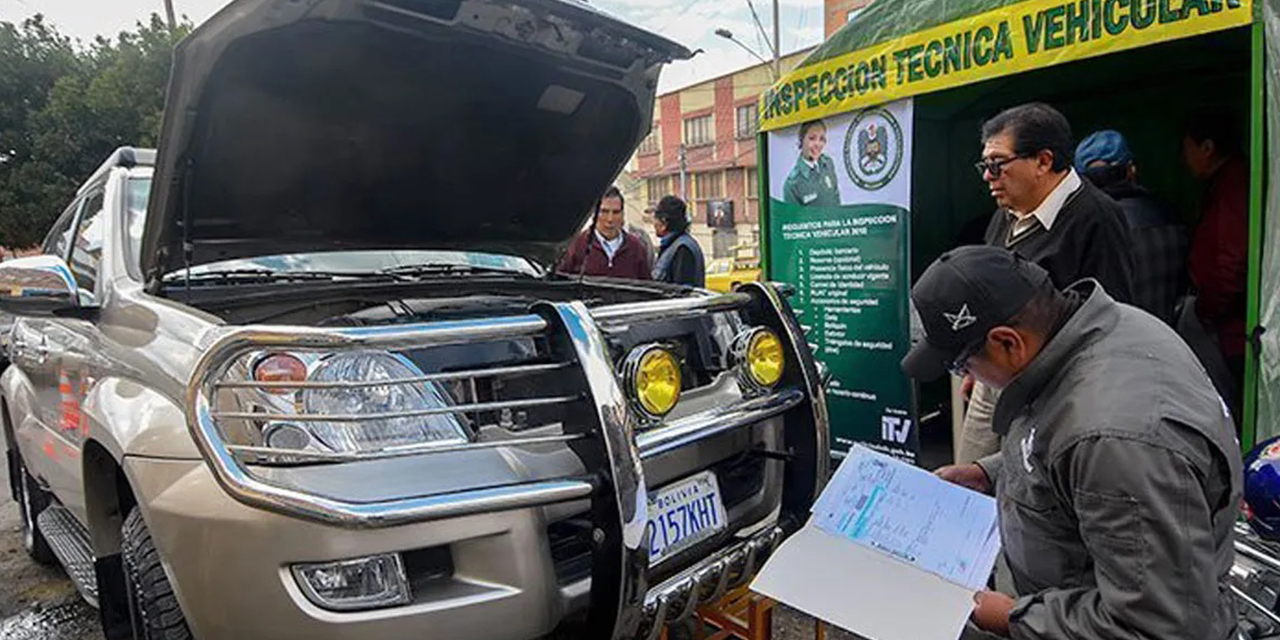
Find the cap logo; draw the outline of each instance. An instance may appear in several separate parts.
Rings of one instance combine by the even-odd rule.
[[[978,319],[971,313],[966,302],[956,314],[944,312],[943,314],[945,318],[950,323],[952,332],[957,332],[974,324]]]

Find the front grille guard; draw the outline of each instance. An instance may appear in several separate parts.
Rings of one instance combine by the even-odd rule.
[[[369,528],[541,506],[591,498],[593,523],[592,592],[589,620],[593,637],[628,638],[651,634],[654,626],[688,615],[692,605],[746,579],[789,529],[800,524],[826,477],[828,420],[822,388],[806,343],[786,304],[773,286],[750,283],[734,294],[611,306],[589,310],[581,303],[540,303],[531,315],[478,320],[361,328],[243,327],[219,337],[197,363],[187,390],[189,430],[219,484],[232,497],[249,506],[344,527]],[[359,386],[361,382],[278,383],[222,380],[236,361],[247,352],[265,349],[406,349],[471,343],[541,335],[560,342],[575,362],[523,367],[581,366],[595,423],[571,432],[567,421],[564,436],[539,436],[494,442],[405,447],[388,452],[282,454],[279,450],[226,443],[216,420],[265,417],[216,411],[212,401],[219,388],[289,388]],[[803,403],[808,395],[812,414],[787,417],[785,438],[789,452],[780,524],[732,546],[650,593],[647,583],[647,495],[641,460],[781,414]],[[697,316],[743,308],[756,321],[776,330],[799,366],[793,376],[803,392],[792,389],[668,423],[637,438],[635,418],[615,375],[603,332],[634,322]],[[370,503],[345,502],[265,482],[250,472],[247,465],[273,460],[278,464],[337,464],[380,458],[433,455],[473,448],[513,447],[564,442],[597,474],[588,477],[562,478]],[[447,378],[527,374],[521,367],[499,367],[378,382],[382,384],[426,383]],[[503,408],[577,402],[579,397],[557,397],[505,402]],[[459,412],[496,409],[490,404],[454,405],[440,411]],[[334,416],[288,415],[290,420],[334,420]],[[354,422],[370,416],[336,416]]]

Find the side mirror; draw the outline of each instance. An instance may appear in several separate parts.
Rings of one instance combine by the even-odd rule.
[[[57,256],[41,255],[0,262],[0,310],[19,316],[50,316],[79,306],[79,294],[77,285],[67,264]]]

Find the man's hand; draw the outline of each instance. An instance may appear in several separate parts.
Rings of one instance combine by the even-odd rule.
[[[991,483],[985,471],[976,463],[961,465],[946,465],[934,471],[935,475],[949,482],[983,493],[991,493]]]
[[[970,401],[975,381],[971,375],[965,375],[962,379],[960,388],[963,399],[966,403]]]
[[[974,624],[984,631],[1005,637],[1009,636],[1009,615],[1015,604],[1014,599],[1002,593],[991,591],[980,591],[975,594],[975,608],[971,616]]]

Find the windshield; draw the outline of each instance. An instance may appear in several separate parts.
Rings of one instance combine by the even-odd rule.
[[[317,252],[240,258],[194,266],[189,270],[192,277],[204,273],[243,270],[261,270],[285,272],[348,272],[353,274],[366,273],[424,265],[448,265],[508,271],[534,276],[542,275],[540,269],[530,261],[521,257],[495,254],[456,251],[412,250],[362,250],[354,251]],[[152,181],[148,176],[129,179],[127,200],[130,268],[137,272],[148,197]]]

